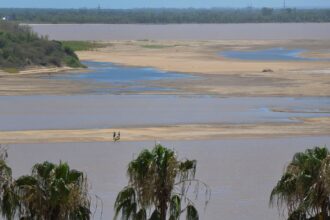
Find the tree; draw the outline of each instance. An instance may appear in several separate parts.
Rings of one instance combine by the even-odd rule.
[[[286,168],[284,173],[271,193],[270,200],[270,205],[277,205],[278,208],[288,212],[288,219],[294,220],[307,219],[310,217],[310,219],[317,217],[323,220],[328,219],[328,215],[330,206],[330,155],[328,150],[324,147],[314,147],[316,148],[305,150],[307,151],[295,154],[292,160]]]
[[[86,220],[90,219],[90,200],[87,187],[87,179],[83,173],[79,171],[70,169],[69,165],[66,163],[55,164],[48,162],[37,164],[33,167],[31,175],[22,176],[16,180],[12,178],[12,169],[7,165],[6,160],[8,155],[6,149],[0,145],[0,212],[3,218],[9,220],[13,219],[46,220]]]
[[[70,169],[69,165],[66,163],[61,163],[57,165],[49,162],[44,162],[33,167],[31,175],[23,176],[17,179],[15,183],[20,202],[20,217],[26,219],[39,219],[46,220],[69,219],[79,219],[84,220],[90,218],[90,201],[87,190],[87,182],[86,178],[82,172]]]
[[[197,160],[189,160],[179,161],[177,156],[174,151],[166,148],[161,145],[156,145],[153,150],[143,150],[138,157],[129,163],[127,172],[129,179],[129,183],[118,195],[115,202],[115,220],[120,214],[123,220],[166,220],[169,213],[169,220],[178,220],[183,212],[186,212],[186,220],[199,220],[198,213],[192,200],[188,198],[189,185],[196,183],[196,189],[201,185],[205,189],[206,201],[206,205],[210,197],[210,191],[208,186],[195,178]],[[147,210],[153,210],[149,218]],[[198,191],[195,191],[197,197]]]
[[[15,214],[16,209],[18,205],[18,199],[15,193],[14,192],[14,184],[12,176],[12,172],[11,168],[7,165],[6,161],[7,157],[7,153],[6,148],[0,145],[0,212],[3,218],[8,219],[13,219]]]

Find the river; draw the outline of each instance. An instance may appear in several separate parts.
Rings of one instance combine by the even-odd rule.
[[[272,40],[315,39],[330,39],[330,23],[268,23],[266,24],[171,24],[163,25],[141,24],[30,24],[34,31],[42,35],[48,35],[51,39],[62,40],[142,40],[146,39],[153,40]]]

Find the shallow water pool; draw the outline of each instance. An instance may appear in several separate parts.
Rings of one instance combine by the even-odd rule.
[[[277,61],[318,61],[323,60],[325,59],[311,58],[301,56],[302,53],[307,51],[306,50],[300,49],[295,49],[275,48],[271,48],[269,49],[262,50],[248,51],[226,51],[220,52],[220,55],[230,59],[248,60]]]

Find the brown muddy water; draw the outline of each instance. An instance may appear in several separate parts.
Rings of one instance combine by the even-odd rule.
[[[288,122],[294,120],[295,117],[330,117],[330,98],[313,97],[307,98],[274,97],[270,98],[266,97],[230,97],[226,98],[207,96],[184,96],[162,95],[98,95],[44,96],[0,96],[0,130],[23,130],[46,129],[80,129],[145,126],[152,126],[181,124],[212,123],[243,123]]]
[[[48,35],[51,39],[62,40],[141,40],[145,39],[154,40],[281,40],[304,39],[324,39],[322,40],[330,39],[330,23],[268,23],[266,24],[170,24],[166,25],[134,24],[30,24],[34,31],[42,35]]]
[[[326,137],[303,137],[281,138],[249,139],[202,141],[178,141],[174,142],[166,141],[161,144],[170,147],[175,147],[180,158],[193,158],[198,160],[197,177],[209,184],[212,189],[211,201],[204,212],[202,204],[204,196],[200,195],[198,204],[200,212],[200,219],[205,220],[230,219],[255,220],[273,220],[280,219],[276,207],[272,209],[268,207],[269,194],[282,173],[284,167],[291,159],[294,153],[316,145],[330,144],[330,136]],[[9,146],[9,165],[13,168],[14,176],[18,176],[29,172],[33,164],[47,160],[54,162],[68,161],[71,167],[86,172],[90,181],[92,195],[96,194],[103,200],[103,214],[102,219],[113,219],[113,206],[116,195],[127,183],[127,179],[125,175],[128,162],[144,148],[153,146],[154,142],[120,142],[118,143],[72,143],[50,144],[17,144]],[[93,219],[100,219],[100,202],[97,211]]]

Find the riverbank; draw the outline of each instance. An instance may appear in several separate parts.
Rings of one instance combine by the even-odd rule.
[[[83,68],[74,68],[65,66],[63,67],[47,67],[38,66],[34,67],[25,68],[21,70],[16,70],[15,73],[10,73],[0,69],[0,75],[1,77],[12,76],[28,75],[43,74],[57,73],[73,71],[82,71],[85,69]]]
[[[328,135],[330,132],[330,117],[324,117],[322,118],[299,118],[300,122],[282,123],[241,124],[188,124],[164,126],[119,128],[103,129],[87,129],[65,130],[37,130],[15,131],[0,131],[0,143],[4,144],[23,143],[47,143],[70,142],[107,142],[112,141],[114,131],[121,131],[121,141],[161,141],[184,140],[215,140],[230,138],[254,138],[277,137],[302,136],[317,136]]]

